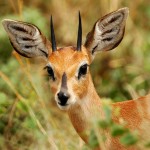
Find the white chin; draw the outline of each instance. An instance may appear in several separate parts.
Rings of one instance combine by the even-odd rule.
[[[70,106],[71,105],[62,106],[58,104],[57,104],[60,109],[63,110],[68,110]]]

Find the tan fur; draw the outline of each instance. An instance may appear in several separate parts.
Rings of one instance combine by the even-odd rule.
[[[90,61],[87,53],[85,48],[83,46],[82,50],[83,48],[82,52],[78,52],[72,47],[65,47],[60,49],[51,55],[50,54],[49,60],[50,62],[53,66],[55,71],[56,77],[58,82],[53,86],[53,91],[55,86],[56,88],[59,83],[60,83],[61,79],[63,73],[66,72],[68,81],[73,78],[74,78],[76,72],[79,64],[84,60],[86,60],[90,65]],[[88,80],[85,79],[88,78],[88,74],[87,77],[79,82],[81,83],[79,85],[77,79],[73,79],[72,82],[74,83],[72,89],[77,95],[81,100],[87,92]],[[76,61],[76,62],[74,61],[75,59]]]
[[[89,134],[92,127],[92,121],[94,117],[98,119],[99,118],[100,119],[104,117],[102,109],[102,106],[101,101],[95,90],[89,71],[84,80],[78,82],[74,80],[72,83],[71,81],[72,87],[69,86],[70,89],[71,87],[74,93],[78,98],[77,102],[75,104],[71,105],[68,111],[69,116],[74,127],[77,132],[83,140],[87,143],[88,141]],[[150,125],[150,113],[148,112],[150,103],[150,95],[148,95],[135,100],[131,100],[129,101],[119,102],[111,105],[114,109],[118,107],[120,108],[120,113],[119,117],[113,116],[112,117],[115,122],[120,123],[120,118],[124,120],[127,124],[127,127],[131,129],[132,130],[138,130],[140,135],[145,135],[142,137],[148,136],[143,125],[148,122],[149,122]],[[88,57],[88,53],[84,47],[82,52],[73,51],[75,50],[71,47],[66,47],[68,48],[61,49],[54,53],[50,56],[49,60],[53,65],[55,69],[56,72],[57,70],[57,78],[61,77],[64,71],[67,73],[68,81],[68,83],[70,79],[74,77],[76,71],[78,66],[81,61],[85,60],[90,63],[90,61]],[[133,150],[137,148],[131,147],[132,148],[127,148],[123,146],[119,143],[118,138],[113,138],[107,133],[108,134],[106,143],[105,144],[107,150],[126,150],[124,149]],[[59,81],[60,83],[60,78]]]

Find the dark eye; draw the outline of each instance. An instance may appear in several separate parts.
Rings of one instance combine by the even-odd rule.
[[[85,64],[81,66],[79,70],[78,77],[78,79],[80,79],[82,75],[83,76],[86,75],[87,71],[88,64]]]
[[[55,81],[54,73],[52,68],[50,66],[46,66],[45,69],[47,69],[48,75],[50,78],[51,79],[54,81]]]

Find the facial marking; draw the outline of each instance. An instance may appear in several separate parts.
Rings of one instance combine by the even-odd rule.
[[[61,91],[67,91],[67,76],[65,72],[64,72],[62,76],[61,89]]]
[[[66,110],[78,100],[82,100],[85,95],[86,95],[88,88],[88,80],[89,76],[88,75],[88,71],[86,74],[82,74],[82,78],[78,79],[79,73],[81,69],[80,68],[85,65],[89,66],[90,62],[87,51],[82,46],[82,51],[76,51],[71,47],[66,47],[59,49],[51,54],[49,58],[49,62],[52,66],[53,67],[56,78],[56,81],[51,83],[51,87],[54,83],[55,91],[55,99],[59,108],[64,110],[65,109]],[[63,92],[64,96],[69,95],[69,97],[67,101],[65,106],[63,106],[64,102],[60,102],[61,100],[60,93],[62,94]],[[59,92],[59,96],[58,98],[58,94]],[[57,91],[56,89],[57,87]]]

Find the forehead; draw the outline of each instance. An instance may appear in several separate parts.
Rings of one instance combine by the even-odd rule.
[[[49,62],[57,68],[60,68],[58,67],[66,69],[70,67],[70,66],[74,66],[78,65],[83,62],[86,61],[88,63],[89,63],[89,59],[88,54],[85,48],[83,46],[81,51],[77,51],[74,47],[65,47],[63,48],[59,48],[57,51],[53,52],[52,53],[49,57]]]

